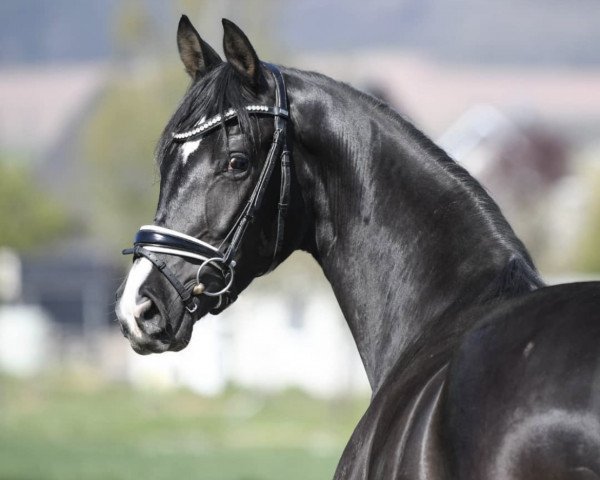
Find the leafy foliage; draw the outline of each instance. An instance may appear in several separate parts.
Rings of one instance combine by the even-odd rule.
[[[600,272],[600,170],[597,166],[593,171],[587,173],[586,180],[590,186],[589,188],[590,192],[589,205],[585,217],[582,230],[580,234],[580,244],[577,253],[577,265],[579,272],[596,273]],[[596,153],[600,153],[599,149]]]
[[[27,168],[13,162],[3,161],[0,157],[0,226],[0,245],[13,248],[18,251],[28,251],[38,246],[47,245],[62,235],[69,227],[69,220],[63,208],[49,194],[42,190],[31,173]]]

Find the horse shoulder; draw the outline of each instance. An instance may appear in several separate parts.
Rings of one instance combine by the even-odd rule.
[[[550,286],[498,304],[465,336],[449,367],[446,396],[447,416],[445,420],[446,436],[453,449],[452,471],[458,479],[491,478],[600,478],[580,476],[592,472],[600,473],[600,310],[600,282]]]
[[[448,478],[441,448],[441,406],[447,370],[447,363],[421,381],[410,381],[391,379],[378,390],[363,417],[357,426],[342,456],[335,475],[335,479],[368,479],[425,478],[429,480],[443,480]]]

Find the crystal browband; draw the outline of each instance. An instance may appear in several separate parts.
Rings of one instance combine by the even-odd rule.
[[[222,121],[227,121],[236,117],[238,112],[235,109],[231,108],[222,114],[224,115],[218,114],[209,119],[195,125],[193,129],[184,132],[171,134],[175,140],[183,140],[201,133],[205,133],[211,131],[219,125],[220,125]],[[262,105],[250,105],[243,107],[249,112],[256,115],[268,115],[277,116],[285,118],[289,118],[289,113],[286,109],[278,107],[273,107]]]

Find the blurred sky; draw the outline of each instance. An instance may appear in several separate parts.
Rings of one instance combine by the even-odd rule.
[[[213,40],[219,27],[219,18],[224,15],[238,22],[256,36],[260,33],[279,43],[282,49],[290,52],[325,51],[372,48],[413,49],[441,60],[465,62],[588,65],[600,65],[600,31],[597,27],[600,16],[600,2],[593,0],[456,0],[448,1],[426,0],[305,0],[301,1],[281,0],[162,1],[158,0],[3,0],[0,4],[0,64],[35,62],[99,60],[109,58],[114,48],[114,20],[127,6],[134,6],[151,18],[156,38],[173,38],[174,23],[181,13],[189,13],[195,23],[215,24],[208,32],[200,32]]]

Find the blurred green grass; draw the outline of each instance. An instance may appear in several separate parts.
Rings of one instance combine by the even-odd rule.
[[[161,479],[184,478],[215,480],[327,479],[332,477],[343,448],[367,404],[367,398],[325,401],[314,399],[294,390],[269,396],[232,388],[217,398],[204,398],[187,391],[142,391],[104,382],[89,374],[44,377],[28,382],[0,376],[0,479],[7,480]]]

